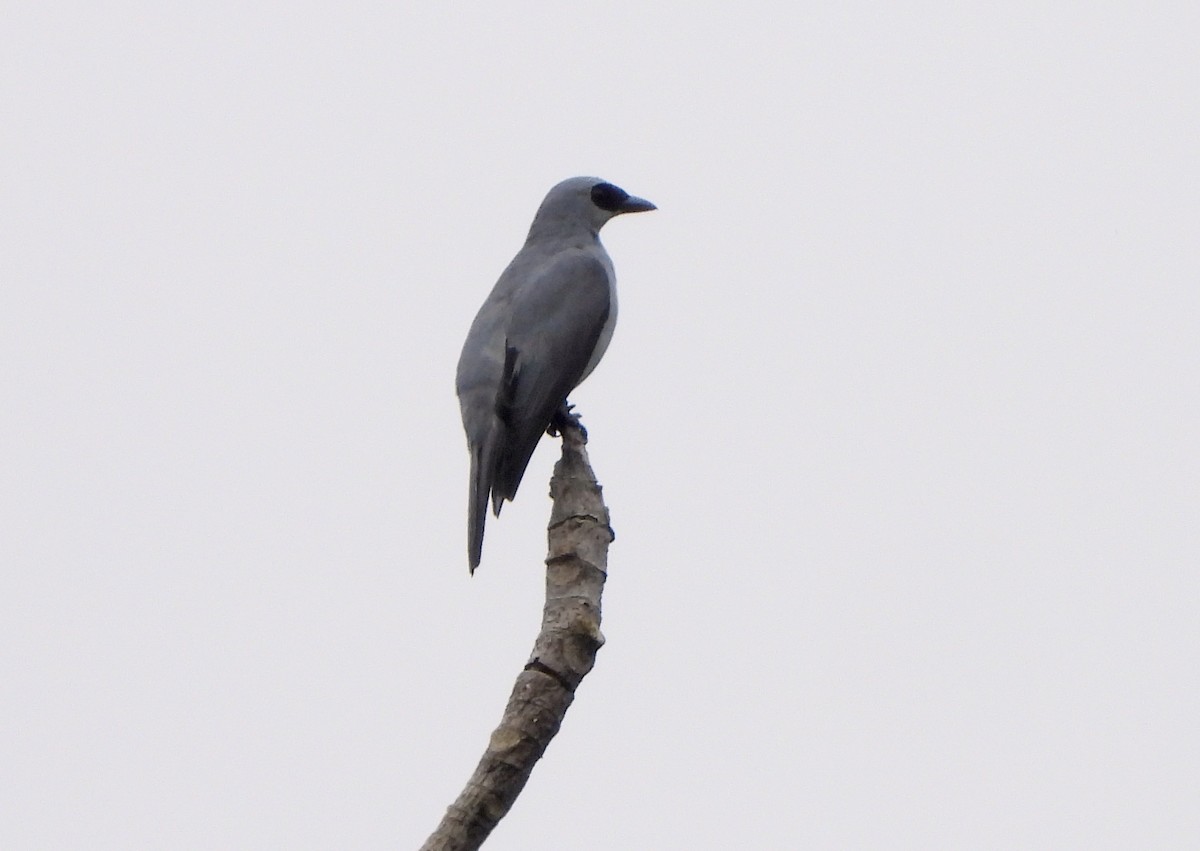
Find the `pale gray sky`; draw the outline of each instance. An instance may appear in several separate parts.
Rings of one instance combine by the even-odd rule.
[[[621,319],[605,362],[575,395],[617,531],[605,604],[606,648],[526,791],[488,846],[490,850],[1200,847],[1200,399],[1200,163],[1200,25],[1187,4],[726,4],[502,4],[421,12],[391,2],[327,6],[212,2],[192,10],[172,4],[8,4],[0,28],[0,429],[0,847],[7,849],[417,848],[473,768],[531,646],[540,613],[551,440],[536,453],[518,500],[488,529],[482,569],[470,580],[465,561],[466,451],[453,392],[454,364],[473,313],[521,241],[543,192],[564,176],[595,173],[659,204],[659,212],[616,220],[603,234],[620,277]]]

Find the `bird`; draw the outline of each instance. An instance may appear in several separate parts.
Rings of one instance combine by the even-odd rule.
[[[552,186],[537,210],[523,246],[502,273],[470,326],[457,367],[456,386],[470,457],[468,513],[468,562],[471,575],[480,564],[488,500],[497,517],[505,501],[512,501],[540,437],[549,429],[578,419],[565,399],[593,370],[609,346],[618,313],[614,266],[598,237],[602,226],[617,215],[655,210],[657,206],[597,177],[572,177]]]

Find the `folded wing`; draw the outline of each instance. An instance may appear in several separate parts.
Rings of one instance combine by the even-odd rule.
[[[532,280],[522,285],[514,297],[506,344],[507,359],[512,358],[507,385],[501,391],[499,416],[505,423],[503,446],[498,454],[492,486],[493,510],[498,514],[503,500],[513,499],[533,451],[561,404],[582,379],[610,313],[610,283],[608,267],[595,255],[582,250],[560,253]]]

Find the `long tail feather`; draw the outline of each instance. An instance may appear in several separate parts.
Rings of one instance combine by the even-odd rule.
[[[484,447],[478,447],[472,452],[469,491],[468,520],[468,544],[469,570],[472,575],[480,563],[484,530],[487,512],[487,505],[490,488],[490,477],[487,471],[488,465],[483,462]]]
[[[499,456],[506,438],[506,427],[497,419],[493,424],[490,432],[481,444],[472,448],[468,513],[468,544],[469,566],[472,574],[481,561],[482,546],[489,496],[494,488]]]
[[[501,457],[506,454],[514,389],[518,376],[517,360],[519,352],[506,344],[503,370],[483,439],[472,447],[468,513],[468,546],[469,566],[472,574],[481,561],[482,544],[489,494],[493,501],[493,510],[497,516],[504,496],[496,490],[496,479]]]

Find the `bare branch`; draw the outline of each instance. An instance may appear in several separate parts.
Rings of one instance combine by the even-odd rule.
[[[515,801],[535,765],[558,730],[581,680],[592,668],[604,640],[600,630],[602,592],[606,576],[608,547],[613,539],[608,513],[587,457],[585,432],[573,422],[562,426],[563,447],[550,484],[553,505],[548,532],[549,548],[543,621],[529,661],[518,677],[499,726],[492,734],[483,757],[457,800],[449,808],[439,826],[420,851],[470,851],[477,850]]]

